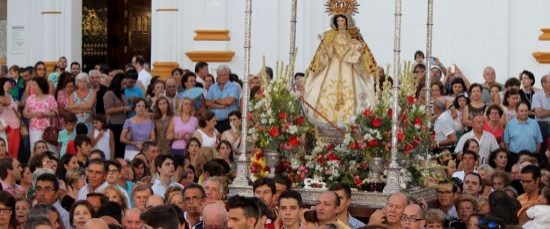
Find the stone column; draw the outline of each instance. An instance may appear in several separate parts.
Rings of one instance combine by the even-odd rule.
[[[7,64],[6,58],[7,56],[7,0],[0,0],[0,66],[3,65]]]
[[[43,61],[47,64],[48,72],[52,70],[60,56],[65,56],[69,62],[76,61],[81,62],[82,26],[82,0],[44,0],[40,1],[24,0],[8,0],[7,30],[8,36],[7,43],[8,57],[10,64],[17,64],[23,66],[33,65],[37,61]]]
[[[151,26],[152,30],[151,39],[151,51],[152,75],[156,76],[157,75],[165,79],[169,77],[173,69],[178,67],[179,65],[177,61],[177,47],[182,40],[175,31],[181,29],[183,23],[180,17],[181,13],[182,13],[181,8],[183,5],[183,0],[152,0],[151,15],[152,13]]]
[[[38,41],[40,45],[42,52],[40,56],[42,61],[46,62],[47,71],[51,72],[58,61],[59,57],[64,56],[67,58],[69,63],[74,61],[81,62],[82,36],[82,0],[45,0],[41,2],[41,11],[37,23],[41,23],[40,30],[42,35],[42,39]]]

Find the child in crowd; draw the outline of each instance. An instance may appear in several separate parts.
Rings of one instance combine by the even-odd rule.
[[[93,131],[88,135],[91,140],[91,144],[93,149],[98,149],[104,152],[106,160],[115,159],[115,149],[114,135],[112,131],[106,127],[106,120],[104,115],[100,114],[96,114],[92,116]]]
[[[77,118],[76,115],[72,114],[67,114],[64,118],[64,129],[61,130],[58,135],[58,142],[60,143],[61,147],[59,153],[59,157],[61,157],[65,154],[67,150],[67,146],[69,142],[75,139],[76,135],[75,127],[77,122]]]
[[[88,129],[85,123],[79,123],[77,124],[76,125],[76,134],[75,136],[81,135],[85,135],[88,133]],[[74,138],[67,143],[66,152],[67,154],[76,155],[76,148],[74,144]]]

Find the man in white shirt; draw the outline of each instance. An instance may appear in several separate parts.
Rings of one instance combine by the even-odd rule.
[[[135,68],[138,73],[138,82],[141,84],[138,86],[142,87],[143,91],[146,91],[149,85],[152,78],[151,74],[144,68],[145,61],[144,57],[140,55],[137,55],[132,58],[132,64]]]
[[[158,155],[155,160],[155,166],[159,174],[159,178],[155,179],[151,187],[154,195],[163,196],[165,195],[165,191],[170,187],[177,186],[183,189],[182,185],[173,180],[173,177],[175,173],[174,160],[171,155]]]
[[[108,168],[106,163],[100,159],[94,159],[89,162],[87,169],[86,167],[86,172],[87,184],[80,189],[77,200],[86,200],[88,193],[103,193],[104,189],[109,185],[106,181],[107,172]]]
[[[484,130],[483,125],[484,127],[485,119],[482,114],[477,114],[473,119],[472,131],[466,133],[461,137],[456,146],[454,152],[457,153],[461,152],[466,141],[467,140],[472,138],[476,140],[479,144],[479,152],[478,152],[480,159],[480,164],[488,164],[488,159],[491,152],[500,148],[495,137],[490,133]]]
[[[476,172],[475,167],[477,164],[479,156],[474,152],[469,150],[465,150],[467,151],[463,152],[463,157],[462,162],[463,170],[454,172],[451,177],[455,177],[458,178],[463,181],[464,181],[464,176],[469,173],[472,172]]]
[[[446,107],[446,103],[444,99],[434,99],[434,127],[435,137],[432,143],[433,152],[438,153],[445,149],[447,149],[456,143],[457,139],[454,128],[454,122],[451,114],[447,111]]]

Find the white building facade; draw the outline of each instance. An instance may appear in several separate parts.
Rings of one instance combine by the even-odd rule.
[[[510,77],[516,77],[524,68],[534,72],[537,79],[536,85],[540,85],[540,77],[550,71],[550,55],[541,53],[538,59],[532,54],[538,52],[550,52],[550,30],[545,36],[541,30],[550,27],[550,0],[447,0],[434,2],[433,55],[440,58],[445,65],[456,63],[473,82],[483,82],[482,73],[484,67],[491,66],[495,68],[498,82],[503,82]],[[197,60],[208,60],[211,70],[222,64],[228,64],[236,74],[242,76],[243,70],[245,0],[151,0],[151,62],[154,67],[171,69],[176,66],[192,69]],[[6,54],[7,64],[30,65],[37,61],[54,62],[61,56],[66,56],[71,61],[82,61],[82,0],[7,0],[7,47]],[[289,57],[291,0],[254,0],[253,5],[252,26],[251,73],[259,71],[264,55],[268,66],[274,66],[276,61],[288,62]],[[359,13],[355,17],[356,23],[379,63],[384,68],[393,61],[394,2],[389,0],[359,0]],[[325,13],[324,0],[298,0],[296,42],[297,54],[295,71],[305,71],[319,43],[318,35],[330,28],[330,17]],[[426,50],[426,36],[427,1],[410,0],[403,1],[402,36],[402,60],[412,60],[415,50]]]

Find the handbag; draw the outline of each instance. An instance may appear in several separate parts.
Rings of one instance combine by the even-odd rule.
[[[52,145],[57,146],[59,145],[58,138],[59,133],[60,129],[59,128],[58,119],[56,118],[52,118],[51,121],[51,125],[47,127],[44,131],[42,135],[42,140],[43,140]]]

